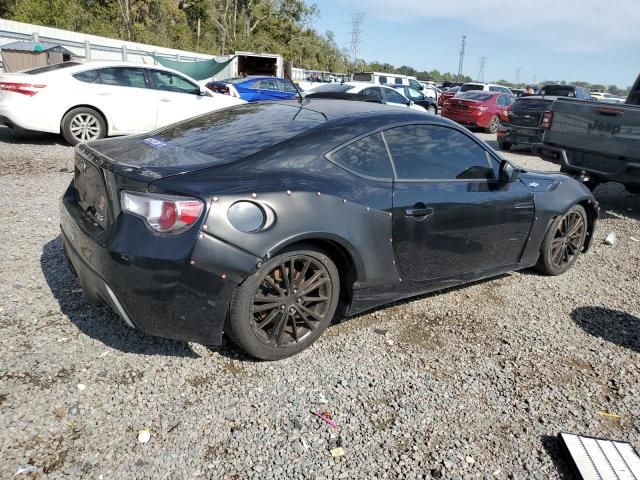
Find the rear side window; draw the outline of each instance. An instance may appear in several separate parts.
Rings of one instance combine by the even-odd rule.
[[[355,173],[371,177],[388,179],[393,177],[393,172],[390,163],[388,154],[383,140],[381,134],[377,133],[364,138],[352,143],[345,147],[331,154],[331,160],[338,164]]]
[[[258,84],[258,89],[267,90],[278,91],[278,86],[275,80],[260,80]]]
[[[493,178],[494,176],[486,151],[478,144],[459,131],[450,128],[431,125],[410,125],[389,129],[384,132],[396,170],[398,179],[413,180],[485,180]]]
[[[100,70],[89,70],[91,71],[80,72],[72,75],[74,78],[82,82],[87,83],[93,83],[97,78],[100,73]]]
[[[372,80],[372,74],[368,73],[354,73],[352,79],[353,77],[353,81],[371,82]]]
[[[98,78],[93,82],[96,83],[106,85],[130,87],[143,88],[147,88],[146,78],[144,69],[136,68],[106,68],[99,70]]]

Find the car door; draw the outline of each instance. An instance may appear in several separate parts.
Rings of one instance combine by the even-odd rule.
[[[479,276],[485,271],[518,264],[533,222],[534,206],[532,193],[522,182],[502,183],[497,180],[499,162],[481,142],[458,129],[438,125],[414,124],[385,130],[383,134],[388,145],[395,171],[393,209],[393,243],[402,278],[415,282],[432,282],[444,286],[454,278]]]
[[[154,92],[150,89],[144,68],[128,67],[110,67],[97,70],[97,75],[91,82],[90,88],[78,93],[83,98],[82,103],[94,106],[102,111],[107,118],[110,134],[126,134],[144,132],[152,129],[156,126],[157,104]],[[85,75],[79,79],[85,82],[90,79],[91,75]]]
[[[156,126],[160,127],[211,111],[218,108],[214,99],[222,98],[233,99],[229,96],[216,94],[206,95],[201,95],[201,90],[198,85],[179,75],[163,70],[149,69],[149,75],[152,88],[155,93],[157,104],[157,117]]]
[[[361,91],[360,94],[362,95],[371,97],[376,98],[384,102],[384,100],[382,92],[383,89],[379,87],[370,87]]]
[[[277,83],[279,88],[280,94],[280,98],[285,100],[289,100],[298,98],[298,92],[294,86],[291,81],[285,79],[285,80],[281,79],[277,79]]]

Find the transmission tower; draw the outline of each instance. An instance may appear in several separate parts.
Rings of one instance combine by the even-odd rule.
[[[365,16],[364,12],[361,12],[352,14],[352,29],[351,34],[352,38],[351,43],[351,50],[354,66],[357,66],[360,52],[360,46],[361,26],[363,22]]]
[[[462,37],[462,41],[459,60],[459,64],[458,71],[456,79],[456,81],[460,81],[460,78],[462,74],[463,66],[463,62],[465,53],[465,49],[466,37],[464,34]]]
[[[523,67],[518,67],[516,70],[515,84],[518,85],[520,82],[520,75],[522,68]]]
[[[488,57],[484,56],[480,57],[479,61],[480,63],[479,67],[478,80],[480,82],[484,82],[485,80],[485,68]]]

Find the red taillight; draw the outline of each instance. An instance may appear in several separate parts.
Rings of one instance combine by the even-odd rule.
[[[542,128],[547,129],[551,128],[552,123],[553,119],[553,112],[551,111],[544,111],[541,119],[540,126]]]
[[[189,228],[199,219],[204,207],[203,201],[185,197],[127,192],[122,192],[121,198],[122,210],[140,217],[144,220],[148,227],[157,232],[164,233],[178,233]]]
[[[10,82],[0,82],[0,91],[8,91],[25,95],[29,96],[33,96],[39,92],[39,89],[45,88],[47,85],[39,84],[33,84]]]

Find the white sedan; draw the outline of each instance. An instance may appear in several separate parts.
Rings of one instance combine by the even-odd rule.
[[[109,136],[141,133],[197,115],[246,102],[226,95],[215,94],[200,86],[192,79],[180,73],[163,67],[121,62],[93,61],[84,63],[69,62],[41,67],[16,73],[0,74],[0,123],[19,129],[62,134],[67,141],[73,145]]]
[[[386,104],[391,105],[410,108],[424,112],[426,111],[423,107],[415,104],[393,88],[385,86],[372,84],[365,82],[347,82],[343,83],[335,83],[325,84],[311,90],[306,94],[319,93],[345,93],[356,94],[379,99]]]

